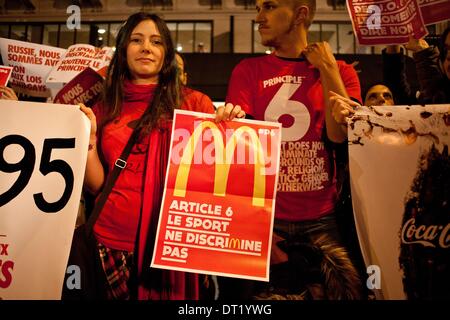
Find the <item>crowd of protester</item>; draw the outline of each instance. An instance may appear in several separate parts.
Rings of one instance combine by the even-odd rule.
[[[106,192],[106,198],[93,225],[95,253],[93,268],[98,276],[94,297],[108,299],[207,299],[218,298],[267,299],[366,299],[371,296],[365,286],[364,269],[353,222],[347,169],[347,118],[352,116],[359,106],[430,104],[450,103],[450,27],[444,31],[439,46],[431,46],[423,39],[411,39],[403,46],[387,46],[383,51],[383,82],[372,84],[367,92],[362,93],[358,76],[353,66],[335,59],[328,42],[308,43],[308,32],[316,11],[314,0],[304,0],[268,2],[257,0],[255,20],[264,45],[273,49],[271,54],[243,60],[234,68],[229,84],[225,105],[215,109],[209,97],[188,87],[183,57],[176,52],[166,22],[156,15],[143,13],[132,14],[118,32],[115,52],[107,72],[102,96],[93,108],[79,106],[91,123],[90,141],[85,177],[85,193],[87,198],[97,199]],[[314,117],[303,136],[294,130],[283,131],[283,142],[316,142],[325,145],[322,155],[330,179],[317,190],[305,191],[282,191],[277,192],[270,278],[268,283],[223,277],[215,278],[185,272],[153,269],[148,267],[155,239],[157,217],[160,211],[170,137],[170,123],[175,108],[216,114],[216,122],[244,118],[272,121],[278,120],[288,99],[302,102]],[[304,77],[307,81],[290,97],[283,95],[274,109],[271,102],[285,84],[265,88],[254,84],[284,74]],[[135,138],[127,163],[144,163],[140,170],[123,170],[109,191],[103,190],[129,138]],[[412,51],[420,90],[414,93],[406,77],[405,50]],[[18,96],[10,87],[0,86],[0,99],[19,100]],[[302,116],[298,112],[286,109],[296,122]],[[67,292],[62,298],[76,299],[81,297]]]

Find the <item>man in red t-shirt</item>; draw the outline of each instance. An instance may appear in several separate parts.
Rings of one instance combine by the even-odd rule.
[[[261,298],[303,298],[306,291],[312,298],[359,298],[360,282],[357,273],[340,243],[334,215],[337,198],[333,144],[346,142],[347,136],[346,119],[358,104],[350,99],[361,101],[359,78],[352,66],[335,59],[328,43],[322,42],[307,45],[307,33],[315,12],[315,0],[257,0],[256,5],[257,13],[256,20],[263,45],[274,48],[273,54],[243,60],[234,68],[229,84],[225,107],[217,109],[217,121],[248,115],[258,120],[277,121],[283,124],[280,168],[276,202],[270,285],[255,293]],[[345,280],[338,274],[346,269]],[[341,259],[333,259],[338,251]],[[338,287],[330,284],[338,282]],[[326,269],[328,276],[323,275]]]

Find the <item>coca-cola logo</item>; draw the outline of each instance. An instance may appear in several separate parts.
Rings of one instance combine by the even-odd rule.
[[[435,248],[438,246],[442,248],[450,248],[450,222],[446,225],[415,225],[415,218],[411,218],[403,225],[401,233],[402,243],[407,244],[414,244],[416,243],[421,244],[426,247],[430,247]]]

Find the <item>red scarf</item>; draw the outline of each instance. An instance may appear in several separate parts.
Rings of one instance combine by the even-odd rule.
[[[150,135],[150,141],[147,156],[146,168],[144,184],[143,203],[141,215],[140,228],[138,235],[139,239],[135,251],[138,261],[138,279],[139,283],[138,292],[138,300],[199,300],[199,283],[197,274],[175,271],[150,268],[150,262],[152,257],[161,205],[170,145],[171,123],[168,123],[165,128],[153,130]]]
[[[137,238],[134,253],[137,258],[138,284],[138,300],[197,300],[199,296],[198,274],[150,268],[150,263],[152,256],[163,193],[171,136],[171,121],[161,129],[155,129],[150,134],[146,159],[146,168],[144,174],[144,179],[141,215],[138,227]],[[156,85],[136,85],[126,80],[124,84],[123,100],[127,107],[145,110],[153,96]],[[95,109],[99,121],[103,114],[100,104]],[[184,108],[190,109],[186,104]]]

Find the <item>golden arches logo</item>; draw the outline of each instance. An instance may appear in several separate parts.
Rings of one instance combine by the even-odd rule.
[[[205,121],[196,127],[192,135],[189,139],[183,153],[176,177],[174,195],[180,197],[185,197],[187,182],[195,150],[204,129],[210,129],[213,137],[215,152],[215,167],[214,190],[214,195],[219,196],[225,196],[226,189],[230,166],[233,158],[234,152],[242,135],[246,132],[249,136],[253,146],[253,153],[255,161],[254,166],[254,180],[252,204],[263,208],[265,196],[265,165],[262,145],[259,138],[254,129],[247,126],[243,126],[235,130],[225,147],[224,146],[222,134],[216,124],[210,121]]]
[[[231,238],[229,239],[228,248],[232,248],[236,249],[237,247],[239,250],[240,246],[240,239],[236,238]]]

